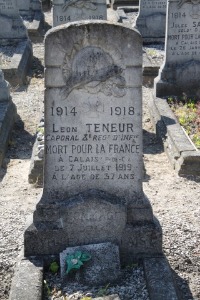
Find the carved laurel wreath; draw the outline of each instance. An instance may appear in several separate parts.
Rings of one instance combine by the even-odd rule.
[[[188,3],[195,5],[199,4],[200,2],[200,0],[180,0],[178,3],[178,7],[181,8],[183,4]]]
[[[83,40],[75,40],[71,39],[73,46],[66,49],[64,43],[59,41],[56,43],[60,50],[65,53],[65,57],[62,66],[63,79],[67,85],[61,90],[61,95],[64,100],[71,92],[75,88],[79,89],[83,87],[88,90],[89,93],[97,93],[100,91],[108,96],[123,97],[126,93],[126,83],[125,79],[122,75],[123,69],[122,64],[118,62],[120,64],[115,64],[112,57],[117,55],[117,57],[122,56],[117,53],[116,49],[103,49],[99,48],[98,43],[94,41],[93,46],[86,45],[83,47]],[[78,70],[80,65],[74,60],[77,55],[82,52],[84,56],[84,50],[86,54],[85,58],[87,61],[87,55],[88,51],[94,51],[92,50],[101,52],[103,59],[103,65],[102,69],[98,67],[94,64],[95,75],[93,71],[88,73],[83,71],[80,78],[76,78],[74,66],[75,64]],[[84,66],[85,71],[87,71],[87,65]]]

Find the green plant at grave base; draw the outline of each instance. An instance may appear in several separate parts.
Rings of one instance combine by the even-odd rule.
[[[81,300],[92,300],[92,298],[90,297],[84,296],[86,297],[81,298]]]
[[[80,269],[81,266],[83,266],[84,262],[89,261],[91,259],[91,255],[87,253],[84,253],[80,251],[77,251],[72,254],[67,255],[66,260],[66,274],[70,274],[68,273],[72,270],[76,270]]]
[[[59,266],[57,262],[55,261],[51,263],[49,269],[51,272],[51,273],[56,274],[58,272],[59,268]]]
[[[197,148],[200,148],[200,132],[199,135],[197,134],[194,135],[192,141],[193,139],[193,141]]]
[[[156,50],[152,49],[147,49],[146,51],[149,56],[156,56],[157,53]]]
[[[37,130],[38,133],[44,134],[44,127],[38,127]]]
[[[107,295],[109,286],[110,286],[110,283],[109,283],[104,287],[100,288],[97,294],[98,297],[103,297]]]
[[[196,147],[200,149],[200,101],[197,99],[192,99],[187,97],[187,95],[182,95],[184,96],[179,98],[177,97],[168,97],[167,101],[172,110],[176,116],[181,126],[183,126],[186,132],[189,136],[195,145]]]
[[[46,280],[42,281],[44,282],[44,289],[47,294],[47,296],[50,296],[51,294],[51,289],[50,289],[48,284]]]
[[[138,263],[133,263],[131,264],[126,266],[126,269],[130,269],[137,268],[138,267]]]

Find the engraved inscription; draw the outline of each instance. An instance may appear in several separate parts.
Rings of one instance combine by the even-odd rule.
[[[178,61],[184,59],[188,60],[189,56],[190,58],[198,60],[200,53],[200,20],[196,20],[196,15],[198,14],[198,19],[200,19],[200,8],[198,3],[193,5],[196,7],[194,11],[192,6],[190,4],[194,2],[187,3],[182,1],[179,5],[181,9],[178,11],[174,9],[170,9],[169,15],[170,21],[168,25],[168,46],[167,51],[173,61],[174,56],[174,61]],[[182,5],[185,4],[186,6]]]

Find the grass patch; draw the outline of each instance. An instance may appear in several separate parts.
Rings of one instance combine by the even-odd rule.
[[[178,120],[180,124],[185,130],[188,135],[198,149],[200,149],[200,100],[198,99],[191,99],[184,95],[183,97],[169,97],[167,100],[170,107],[174,113]]]

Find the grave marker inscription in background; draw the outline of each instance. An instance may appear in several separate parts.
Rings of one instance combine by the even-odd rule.
[[[9,0],[5,1],[1,1],[0,4],[0,29],[1,27],[0,34],[0,45],[8,44],[12,42],[17,41],[20,39],[26,39],[27,37],[27,32],[22,20],[19,14],[19,9],[18,9],[16,1],[12,0]]]
[[[171,95],[182,95],[183,92],[189,95],[199,94],[200,92],[199,80],[200,76],[200,5],[199,1],[189,1],[181,0],[183,1],[171,0],[168,5],[168,14],[166,38],[165,60],[164,64],[161,68],[158,76],[155,81],[156,96],[161,97]]]
[[[107,18],[107,13],[106,0],[80,0],[76,1],[66,0],[53,0],[53,27],[70,22],[84,20],[106,20]]]
[[[161,235],[159,227],[154,221],[151,206],[143,193],[142,184],[143,171],[142,146],[142,43],[140,35],[135,31],[122,26],[99,21],[70,24],[50,31],[45,40],[46,87],[45,98],[45,145],[44,184],[43,195],[34,214],[33,224],[25,231],[25,255],[58,253],[69,246],[107,242],[114,242],[119,245],[122,256],[128,261],[140,253],[154,254],[161,251]]]
[[[141,0],[139,6],[139,14],[136,20],[136,26],[143,38],[144,42],[148,43],[151,42],[164,42],[165,36],[166,11],[167,1],[168,0]]]
[[[27,31],[22,19],[19,14],[16,1],[14,0],[10,0],[6,1],[1,1],[0,4],[0,55],[1,59],[0,64],[0,68],[3,70],[5,78],[11,85],[15,86],[19,84],[25,83],[26,77],[27,72],[32,59],[32,46],[30,41],[28,38]]]

